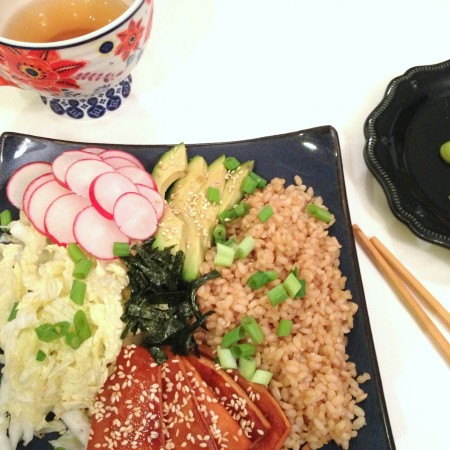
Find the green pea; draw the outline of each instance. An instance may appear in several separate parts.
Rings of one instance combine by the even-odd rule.
[[[446,141],[440,148],[440,155],[445,162],[449,164],[450,164],[450,141]]]

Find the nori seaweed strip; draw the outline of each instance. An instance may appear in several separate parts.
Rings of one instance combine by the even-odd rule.
[[[134,246],[130,255],[122,258],[128,270],[131,291],[130,298],[125,305],[125,309],[122,319],[126,324],[122,335],[122,339],[129,333],[135,334],[139,331],[147,333],[142,343],[150,352],[158,364],[167,359],[163,349],[163,345],[169,345],[174,354],[187,354],[191,351],[198,351],[193,334],[198,327],[206,328],[206,319],[213,311],[204,313],[200,310],[196,295],[196,290],[207,281],[220,276],[219,272],[213,271],[190,282],[185,281],[182,277],[182,272],[185,255],[181,250],[172,255],[171,249],[158,250],[152,248],[153,239]]]

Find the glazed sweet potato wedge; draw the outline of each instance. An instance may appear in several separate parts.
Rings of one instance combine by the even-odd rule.
[[[144,448],[148,450],[159,450],[165,447],[162,425],[161,370],[156,364],[148,351],[142,347],[129,346],[122,348],[117,360],[115,372],[108,378],[103,387],[98,393],[94,405],[95,410],[92,419],[90,436],[86,450],[94,450],[100,448],[119,448],[123,450],[131,450]]]
[[[199,410],[202,414],[209,428],[211,434],[215,440],[219,448],[246,450],[250,449],[252,445],[251,441],[247,437],[238,423],[225,408],[220,402],[216,395],[216,393],[204,380],[196,369],[188,359],[181,357],[185,378],[187,380],[193,394]]]
[[[163,426],[167,448],[179,450],[184,448],[194,450],[218,450],[219,448],[209,432],[209,429],[202,415],[198,409],[193,395],[186,379],[179,357],[171,355],[167,350],[166,353],[170,358],[161,366],[162,386],[162,400]]]
[[[185,358],[195,367],[203,379],[215,392],[220,402],[234,419],[238,422],[245,434],[250,439],[253,448],[270,429],[270,424],[263,414],[245,392],[233,379],[226,371],[216,368],[215,364],[209,359],[205,357],[199,357],[190,355]]]
[[[271,425],[270,429],[262,438],[258,443],[258,450],[278,450],[282,448],[291,430],[291,425],[284,412],[279,404],[265,386],[255,383],[251,383],[241,376],[236,372],[234,379],[239,385],[249,396],[256,405],[262,412]]]
[[[233,378],[248,395],[264,415],[271,425],[271,428],[258,443],[258,450],[276,450],[281,449],[290,433],[292,426],[281,407],[265,386],[249,382],[236,371],[234,371]],[[209,347],[201,346],[200,350],[203,355],[213,361],[215,356],[214,352]]]

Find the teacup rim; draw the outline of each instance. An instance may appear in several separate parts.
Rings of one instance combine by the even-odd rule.
[[[82,43],[87,43],[95,40],[110,33],[121,26],[131,18],[134,14],[147,0],[134,0],[124,13],[107,25],[87,34],[74,38],[59,41],[49,42],[31,42],[14,40],[5,38],[0,35],[0,44],[12,47],[33,50],[46,50],[67,48],[76,46]],[[152,4],[155,0],[150,0]]]

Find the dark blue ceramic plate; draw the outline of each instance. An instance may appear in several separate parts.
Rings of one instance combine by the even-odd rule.
[[[349,336],[347,349],[351,360],[356,362],[358,373],[370,372],[372,379],[363,385],[369,396],[361,405],[366,412],[368,425],[362,428],[356,438],[351,441],[351,450],[393,450],[395,446],[389,422],[370,326],[355,248],[354,240],[347,202],[338,137],[336,132],[332,127],[327,126],[287,134],[244,141],[209,144],[187,145],[189,155],[202,154],[210,162],[221,154],[233,155],[242,161],[252,159],[256,160],[255,171],[267,178],[280,177],[285,178],[288,184],[292,184],[294,175],[299,174],[307,185],[314,187],[315,193],[322,196],[325,203],[336,216],[336,222],[329,231],[336,236],[342,245],[341,270],[348,280],[347,286],[353,294],[353,299],[359,306],[355,319],[355,325]],[[1,136],[0,173],[0,210],[10,207],[5,195],[5,184],[11,174],[15,169],[28,162],[42,160],[52,161],[60,152],[69,149],[74,149],[93,144],[69,142],[11,133],[6,133]],[[171,146],[135,146],[95,144],[105,148],[120,148],[138,156],[148,168],[152,167],[162,153]],[[52,448],[43,441],[34,440],[26,450],[42,450]],[[328,450],[338,450],[337,446],[333,443],[322,448]]]
[[[427,241],[450,248],[450,165],[445,163],[439,154],[440,146],[450,139],[450,61],[434,65],[413,67],[402,75],[391,81],[381,102],[369,116],[365,124],[366,144],[364,154],[367,165],[383,187],[393,213],[402,221],[406,223],[417,236]]]

